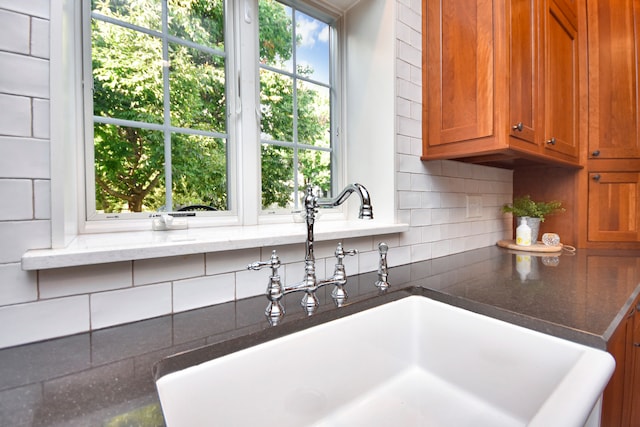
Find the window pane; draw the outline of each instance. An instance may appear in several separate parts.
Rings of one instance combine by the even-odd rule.
[[[169,26],[169,33],[174,36],[205,46],[219,50],[224,52],[224,4],[223,0],[168,0]]]
[[[206,53],[200,50],[176,44],[170,44],[170,97],[171,125],[180,127],[226,133],[226,113],[225,68],[224,58]]]
[[[300,176],[298,180],[302,184],[312,183],[315,187],[319,187],[322,191],[321,197],[332,197],[331,186],[331,153],[326,151],[312,150],[300,150],[298,154],[299,168]]]
[[[97,13],[145,28],[160,31],[161,27],[161,0],[92,0],[91,4],[92,12]]]
[[[178,210],[191,207],[185,210],[204,210],[207,206],[213,210],[227,210],[227,204],[227,145],[224,139],[208,137],[197,135],[173,134],[172,139],[172,165],[174,210]]]
[[[98,212],[144,212],[169,211],[187,206],[202,205],[217,210],[228,210],[228,169],[226,72],[224,34],[224,0],[116,0],[109,2],[94,2],[95,8],[105,12],[92,14],[92,57],[94,121],[95,197]],[[106,14],[120,20],[159,32],[165,31],[161,25],[145,25],[163,16],[168,19],[169,31],[165,36],[103,20]],[[128,121],[140,123],[130,128]],[[176,127],[189,130],[176,132]]]
[[[262,205],[263,209],[291,208],[294,207],[293,199],[294,183],[294,151],[292,148],[263,144],[262,147],[261,165],[262,169]]]
[[[126,127],[95,123],[94,128],[94,154],[95,158],[96,206],[97,211],[106,213],[156,211],[164,205],[164,137],[162,132]]]
[[[299,79],[298,84],[297,97],[298,119],[297,123],[298,139],[300,143],[327,148],[331,146],[330,132],[331,126],[330,103],[330,93],[329,88],[300,80]]]
[[[263,208],[268,210],[292,208],[299,209],[299,190],[309,183],[321,188],[326,196],[330,196],[332,185],[332,149],[331,84],[330,67],[332,55],[330,39],[331,25],[298,10],[295,6],[287,7],[274,0],[260,0],[261,95],[262,191]],[[275,14],[283,19],[270,19]],[[317,147],[323,150],[314,150],[309,147]]]
[[[92,60],[94,87],[94,115],[99,116],[154,123],[161,123],[163,114],[162,53],[162,45],[158,38],[100,21],[92,20]]]
[[[260,70],[261,104],[261,126],[262,138],[267,140],[289,142],[293,142],[293,79],[282,74],[262,69]]]
[[[296,11],[296,72],[301,76],[306,77],[327,84],[329,83],[329,75],[330,57],[329,40],[330,28],[328,24],[311,17],[299,11]]]
[[[291,13],[291,8],[274,0],[259,0],[259,59],[260,63],[289,72],[293,72],[292,60],[293,44],[293,31]]]

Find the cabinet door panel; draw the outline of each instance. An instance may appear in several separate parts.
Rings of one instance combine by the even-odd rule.
[[[636,213],[640,212],[640,173],[590,173],[588,213],[588,240],[593,241],[626,242],[638,242],[640,237],[640,216]]]
[[[636,29],[640,29],[640,0],[614,0],[608,1],[588,0],[589,53],[589,93],[590,101],[589,124],[589,152],[591,158],[640,158],[640,151],[637,66],[638,62],[638,44],[635,37]]]
[[[536,107],[537,101],[537,84],[535,79],[538,77],[537,32],[538,25],[537,0],[530,0],[526,1],[511,1],[510,6],[511,33],[510,44],[510,92],[509,97],[510,107],[509,114],[512,136],[537,146],[535,136],[538,120]]]
[[[578,56],[577,31],[568,19],[553,0],[549,0],[548,6],[545,17],[545,47],[546,51],[545,62],[545,78],[544,93],[545,123],[544,144],[545,150],[564,154],[574,158],[578,157],[578,125],[579,103],[578,80]]]
[[[638,311],[640,304],[635,307],[635,312],[633,320],[633,338],[630,349],[632,354],[633,374],[630,380],[630,397],[629,401],[630,413],[630,426],[636,426],[640,425],[640,314]]]
[[[433,146],[489,136],[493,135],[493,15],[492,0],[478,0],[471,2],[427,0],[427,58],[429,119],[428,124],[428,144]]]

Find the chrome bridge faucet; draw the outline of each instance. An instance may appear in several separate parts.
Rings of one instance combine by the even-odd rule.
[[[304,201],[307,235],[305,247],[305,270],[303,279],[295,284],[288,286],[282,284],[278,271],[281,264],[278,255],[274,249],[269,260],[263,262],[259,261],[249,264],[247,268],[251,270],[258,270],[266,266],[272,269],[266,293],[269,303],[264,313],[272,324],[276,324],[278,320],[284,313],[284,308],[280,301],[285,294],[299,291],[305,292],[301,304],[308,314],[312,314],[320,303],[315,293],[320,287],[328,285],[335,285],[331,295],[339,306],[347,297],[344,287],[347,278],[343,262],[345,256],[352,256],[357,254],[357,250],[343,250],[342,243],[338,243],[335,253],[336,261],[333,275],[329,278],[324,280],[318,280],[316,276],[314,249],[314,225],[318,208],[329,208],[338,206],[345,202],[350,195],[355,192],[359,195],[360,201],[359,219],[373,219],[371,200],[368,192],[365,187],[357,183],[348,185],[337,197],[330,199],[320,198],[313,194],[312,185],[307,185]]]

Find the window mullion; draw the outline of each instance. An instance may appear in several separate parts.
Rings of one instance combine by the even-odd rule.
[[[162,56],[163,96],[163,122],[164,144],[164,150],[165,162],[164,166],[165,176],[165,208],[168,212],[173,210],[172,181],[172,166],[171,143],[171,134],[170,91],[168,41],[168,10],[167,1],[163,0],[162,5]]]
[[[241,222],[245,225],[254,225],[258,223],[258,215],[261,205],[260,120],[260,114],[259,95],[260,85],[258,53],[258,5],[257,0],[244,0],[239,4],[234,2],[234,6],[243,9],[235,11],[235,17],[236,31],[234,31],[234,48],[236,52],[239,88],[238,101],[240,107],[235,110],[238,116],[237,124],[238,134],[237,142],[239,163],[239,170],[237,175],[240,205],[238,210]]]

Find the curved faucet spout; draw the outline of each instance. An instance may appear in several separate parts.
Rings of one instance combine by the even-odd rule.
[[[362,185],[358,183],[354,183],[346,186],[337,197],[330,199],[317,199],[317,207],[322,208],[329,208],[338,206],[345,202],[350,195],[354,192],[356,192],[360,199],[360,204],[359,219],[373,219],[371,200],[368,190]]]

